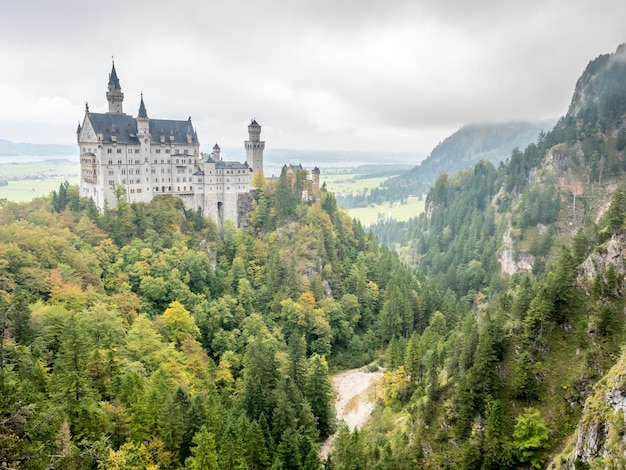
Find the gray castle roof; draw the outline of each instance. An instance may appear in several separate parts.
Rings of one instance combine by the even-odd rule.
[[[137,131],[137,123],[135,118],[129,115],[114,113],[94,113],[88,112],[87,116],[94,130],[98,134],[102,134],[102,139],[104,143],[113,143],[112,135],[116,137],[116,143],[125,144],[138,144]],[[149,124],[149,128],[152,144],[161,144],[161,136],[165,137],[163,143],[168,144],[173,143],[177,144],[188,145],[187,134],[191,134],[191,142],[195,145],[199,143],[190,118],[186,121],[154,119],[150,119]],[[173,135],[173,139],[169,138]]]
[[[215,168],[218,169],[245,169],[249,168],[247,162],[241,163],[242,162],[226,161],[217,161],[219,162],[215,162]]]

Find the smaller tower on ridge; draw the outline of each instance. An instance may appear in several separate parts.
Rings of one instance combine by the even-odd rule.
[[[319,194],[320,184],[320,170],[317,166],[315,166],[311,173],[312,177],[312,191],[314,195],[315,195]]]
[[[221,161],[220,150],[221,152],[221,150],[217,142],[213,148],[212,157],[214,161]]]
[[[248,126],[249,140],[244,142],[246,153],[246,161],[248,165],[253,171],[253,176],[259,173],[263,173],[263,154],[265,142],[260,140],[261,127],[254,118]]]
[[[124,95],[121,90],[121,86],[116,72],[114,62],[113,62],[112,66],[112,70],[109,76],[108,87],[106,95],[107,100],[109,104],[109,114],[123,114],[123,103]]]

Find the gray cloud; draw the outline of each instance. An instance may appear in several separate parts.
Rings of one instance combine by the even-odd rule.
[[[0,82],[8,97],[0,112],[0,138],[49,142],[71,142],[76,123],[82,116],[85,100],[93,110],[105,110],[104,92],[113,54],[125,94],[125,112],[135,114],[143,91],[150,116],[186,119],[191,114],[204,144],[240,145],[248,118],[256,117],[263,126],[268,146],[317,149],[403,150],[427,152],[440,140],[467,122],[556,117],[566,112],[576,80],[590,59],[613,50],[626,39],[623,27],[626,3],[615,0],[590,2],[557,0],[520,2],[441,0],[436,1],[323,0],[297,2],[282,0],[228,2],[183,0],[175,3],[159,0],[120,3],[99,11],[76,0],[32,1],[7,4],[0,19],[0,60],[5,71]]]

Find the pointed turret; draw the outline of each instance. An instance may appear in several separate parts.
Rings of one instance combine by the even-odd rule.
[[[148,136],[150,132],[149,129],[149,122],[150,122],[145,105],[143,97],[143,93],[141,93],[140,106],[139,105],[138,115],[136,119],[138,136],[143,137]]]
[[[114,114],[124,114],[122,106],[124,96],[121,90],[121,86],[116,71],[115,66],[113,61],[111,73],[109,74],[108,89],[106,94],[107,100],[109,104],[109,113]]]
[[[109,91],[121,91],[121,87],[116,71],[115,66],[113,61],[112,67],[112,71],[109,75],[109,81],[108,83]]]
[[[141,93],[141,97],[139,109],[138,114],[138,118],[148,119],[148,117],[146,109],[143,98],[143,93]]]

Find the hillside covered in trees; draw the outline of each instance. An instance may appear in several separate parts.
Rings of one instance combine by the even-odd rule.
[[[78,188],[63,183],[50,197],[23,204],[1,201],[0,215],[0,465],[16,468],[221,468],[260,468],[319,469],[318,443],[335,431],[334,398],[328,370],[368,364],[400,327],[407,335],[426,327],[429,311],[438,310],[444,299],[436,292],[423,298],[420,284],[391,251],[382,248],[339,208],[332,193],[322,193],[319,201],[309,206],[301,202],[299,180],[292,186],[284,174],[275,184],[257,190],[247,230],[225,224],[219,231],[198,213],[185,210],[178,198],[163,196],[147,204],[126,204],[121,191],[119,205],[100,214],[89,200],[78,198]]]
[[[569,112],[535,144],[514,152],[498,169],[484,161],[455,175],[441,175],[428,195],[426,213],[406,223],[388,222],[374,227],[372,231],[386,243],[397,248],[405,261],[415,267],[417,275],[453,292],[461,312],[457,315],[432,313],[429,327],[424,332],[392,338],[388,351],[387,387],[398,392],[389,396],[369,430],[347,436],[337,455],[363,455],[363,468],[378,468],[387,457],[378,457],[370,442],[386,441],[389,456],[403,454],[408,468],[548,468],[621,468],[625,465],[623,431],[625,424],[619,396],[623,396],[623,365],[611,369],[621,356],[624,337],[624,238],[626,206],[626,49],[622,45],[615,53],[601,56],[590,62],[577,84]]]

